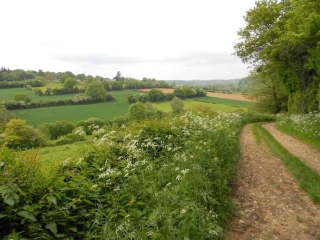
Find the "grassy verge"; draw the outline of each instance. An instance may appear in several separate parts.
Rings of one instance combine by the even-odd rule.
[[[277,128],[284,132],[289,134],[306,143],[310,145],[314,148],[320,151],[320,113],[311,113],[307,114],[291,114],[293,115],[281,114],[277,115],[276,124]]]
[[[320,202],[320,175],[313,170],[307,166],[298,158],[291,155],[282,145],[278,143],[268,131],[262,127],[261,122],[253,125],[253,132],[258,141],[262,141],[266,143],[269,147],[283,162],[287,168],[291,173],[294,177],[301,188],[306,192],[307,192],[312,200],[319,204]]]
[[[297,130],[298,129],[294,128],[291,126],[281,125],[283,126],[276,125],[278,129],[288,134],[293,136],[303,142],[307,144],[320,151],[320,141],[319,137],[315,138],[313,134],[306,134]]]

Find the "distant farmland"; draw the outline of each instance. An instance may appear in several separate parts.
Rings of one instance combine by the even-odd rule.
[[[219,98],[235,100],[242,101],[251,102],[253,101],[247,98],[242,94],[235,93],[235,94],[220,93],[214,92],[207,92],[207,96],[210,97]],[[158,89],[165,93],[173,93],[174,91],[174,89],[170,88],[160,88]],[[138,90],[144,92],[148,92],[152,89],[140,89]]]
[[[40,96],[36,94],[32,91],[28,90],[25,88],[10,88],[8,89],[0,89],[0,102],[5,100],[8,101],[13,101],[15,93],[19,92],[26,93],[30,99],[34,102],[39,102],[40,100],[45,101],[50,101],[55,100],[72,98],[74,96],[78,94],[70,94],[56,95],[44,96]]]
[[[65,120],[75,122],[81,120],[85,120],[89,118],[100,118],[104,120],[111,120],[114,118],[121,116],[125,116],[128,112],[129,106],[125,95],[128,93],[136,93],[128,90],[129,91],[115,91],[111,92],[116,99],[116,101],[93,104],[83,105],[65,106],[53,107],[30,109],[20,110],[16,110],[10,111],[14,114],[19,118],[26,119],[28,124],[35,126],[39,125],[46,122],[54,122],[58,120]],[[61,96],[66,96],[64,95],[58,95]]]
[[[14,113],[18,118],[26,119],[27,123],[31,125],[36,126],[46,122],[54,122],[58,120],[65,120],[75,122],[81,120],[85,120],[89,118],[99,118],[105,120],[111,120],[117,117],[124,117],[127,113],[129,109],[129,104],[126,97],[127,93],[137,94],[136,91],[127,90],[125,91],[110,91],[117,100],[113,102],[109,102],[85,105],[62,106],[42,108],[19,110],[14,110],[10,112]],[[203,104],[215,110],[228,111],[245,110],[253,104],[247,101],[241,101],[229,99],[212,97],[207,96],[205,97],[201,97],[184,100],[185,104],[185,109],[193,108],[201,104]],[[13,99],[13,95],[17,92],[26,92],[33,102],[42,100],[45,101],[70,98],[77,94],[60,95],[44,96],[40,97],[32,92],[22,88],[23,89],[8,89],[0,90],[0,100],[6,100]],[[171,111],[170,101],[158,103],[153,103],[154,108],[164,111]],[[164,89],[165,93],[174,89]],[[229,96],[233,94],[225,94]]]
[[[21,110],[10,111],[18,117],[27,120],[27,124],[37,126],[43,123],[48,122],[54,122],[58,120],[65,120],[69,121],[74,122],[81,120],[85,120],[89,118],[98,118],[106,120],[110,120],[116,117],[120,116],[124,116],[128,111],[129,103],[109,102],[101,103],[85,105],[63,106],[55,107],[41,108]]]

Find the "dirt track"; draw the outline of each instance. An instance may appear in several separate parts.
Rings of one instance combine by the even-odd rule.
[[[243,130],[241,136],[241,159],[238,164],[238,174],[237,179],[234,184],[234,197],[236,201],[238,212],[232,223],[231,228],[225,239],[229,240],[246,239],[295,239],[299,240],[312,239],[320,239],[320,207],[312,202],[306,193],[301,190],[291,175],[282,164],[281,160],[276,157],[266,146],[258,144],[251,131],[251,126],[247,125]],[[276,130],[273,125],[269,124],[265,126],[283,146],[288,145],[287,141],[291,142],[295,141],[294,149],[305,149],[304,145]],[[313,162],[313,154],[316,150],[298,150],[298,152],[302,152],[306,161]],[[318,157],[318,165],[320,160]]]

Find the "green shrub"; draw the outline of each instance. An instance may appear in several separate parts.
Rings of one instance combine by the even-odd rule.
[[[128,116],[129,120],[133,120],[138,121],[142,120],[146,118],[147,111],[145,105],[143,103],[139,102],[131,105],[129,111]]]
[[[76,126],[82,126],[86,132],[87,135],[91,135],[93,131],[94,131],[101,128],[102,126],[106,125],[107,122],[104,120],[97,118],[89,118],[89,119],[82,121],[78,121],[76,124]]]
[[[0,184],[0,217],[0,238],[59,239],[177,239],[181,238],[196,239],[222,239],[224,226],[234,210],[231,200],[231,181],[235,174],[236,162],[239,155],[238,141],[241,128],[243,124],[241,115],[236,113],[219,113],[206,110],[205,114],[198,111],[189,111],[179,115],[163,114],[161,118],[141,119],[129,122],[122,118],[114,121],[112,125],[104,128],[104,132],[91,132],[96,138],[82,157],[65,159],[63,163],[55,167],[49,176],[50,171],[38,166],[39,161],[27,155],[20,155],[21,163],[1,163],[2,159],[0,154],[0,175],[8,177]],[[77,128],[58,141],[74,141],[76,133],[85,132],[84,128]],[[15,156],[10,156],[10,149],[3,152],[10,161],[15,162]]]
[[[183,111],[184,103],[180,98],[176,97],[174,97],[171,102],[171,106],[173,113],[178,114],[182,112]]]
[[[61,136],[65,135],[72,132],[75,127],[75,124],[71,122],[63,120],[59,121],[57,121],[54,123],[47,124],[47,127],[49,131],[51,139],[56,139]]]
[[[4,130],[6,144],[9,148],[20,149],[24,149],[36,147],[45,145],[46,144],[46,140],[44,136],[39,133],[34,127],[27,125],[26,126],[26,121],[21,119],[11,119],[6,125],[5,132]]]

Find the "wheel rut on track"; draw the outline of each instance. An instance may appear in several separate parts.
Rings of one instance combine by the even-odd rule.
[[[307,194],[301,190],[295,180],[282,163],[263,143],[258,143],[251,131],[252,125],[248,125],[243,128],[240,141],[241,149],[241,158],[238,163],[238,174],[234,183],[234,196],[238,212],[232,221],[230,229],[226,235],[225,239],[229,240],[238,239],[296,239],[302,240],[309,239],[320,239],[320,206],[312,202]],[[264,127],[272,134],[278,135],[276,139],[284,138],[278,142],[288,141],[288,145],[295,140],[289,140],[271,124],[268,124]],[[298,149],[298,145],[293,148]],[[307,152],[313,151],[308,149]],[[300,146],[304,149],[304,146]]]

